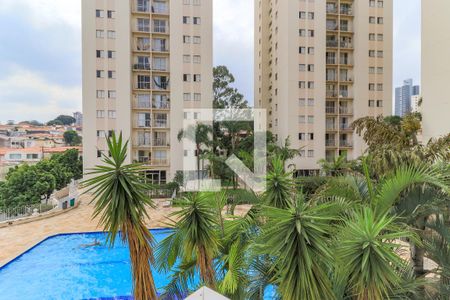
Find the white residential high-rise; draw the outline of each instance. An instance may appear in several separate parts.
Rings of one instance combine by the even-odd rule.
[[[450,20],[449,16],[450,8],[450,1],[446,0],[422,0],[422,105],[421,107],[422,119],[423,142],[427,142],[431,138],[437,138],[446,135],[450,133],[450,95],[445,90],[450,74],[450,58],[449,54],[450,44]]]
[[[122,132],[125,138],[130,140],[128,162],[142,162],[148,166],[147,176],[152,183],[164,183],[172,179],[176,171],[182,169],[183,155],[182,147],[176,137],[183,124],[183,108],[210,108],[212,104],[212,0],[82,0],[83,79],[84,151],[84,166],[86,170],[100,163],[101,153],[107,151],[106,138],[113,131]]]
[[[393,0],[298,0],[294,1],[272,0],[255,0],[255,107],[268,109],[268,128],[276,135],[280,143],[290,136],[293,147],[301,148],[302,156],[294,161],[298,174],[310,174],[319,169],[317,161],[324,158],[331,160],[339,155],[345,155],[350,159],[359,157],[366,147],[362,139],[353,132],[351,125],[354,120],[365,116],[392,115]]]

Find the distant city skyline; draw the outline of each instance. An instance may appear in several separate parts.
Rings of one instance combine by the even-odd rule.
[[[0,122],[4,123],[8,120],[21,121],[35,119],[39,121],[48,121],[60,114],[72,115],[74,111],[81,111],[81,0],[3,0],[0,9],[0,26],[5,29],[0,31],[0,69],[0,102],[2,106],[0,113]],[[214,65],[227,65],[236,78],[236,86],[252,105],[253,98],[253,0],[214,0]],[[405,78],[412,78],[416,84],[420,84],[420,0],[394,0],[394,86],[400,86]]]

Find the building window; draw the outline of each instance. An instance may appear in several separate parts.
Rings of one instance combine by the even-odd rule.
[[[306,19],[306,12],[302,11],[300,11],[299,14],[299,18],[302,19]]]
[[[104,18],[104,11],[99,9],[97,9],[96,12],[96,17],[99,18]]]
[[[308,98],[308,106],[312,107],[313,105],[314,107],[314,99],[312,98]]]
[[[369,50],[369,57],[375,57],[375,50]]]
[[[308,124],[314,124],[314,116],[310,115],[308,117]]]
[[[97,158],[101,158],[102,156],[102,151],[101,150],[97,150]]]
[[[314,150],[308,150],[308,157],[310,158],[314,157]]]
[[[308,133],[308,139],[312,141],[314,140],[314,133]]]
[[[104,38],[104,30],[96,30],[96,37],[99,38]]]
[[[308,30],[308,36],[310,37],[314,37],[314,30]]]
[[[111,79],[115,79],[116,77],[116,71],[108,71],[108,78]]]
[[[314,54],[314,47],[308,47],[308,54]]]
[[[96,97],[100,99],[106,98],[105,97],[105,91],[103,90],[97,90],[96,93]]]
[[[194,93],[194,101],[201,101],[201,94],[199,93]]]
[[[304,81],[299,81],[299,88],[304,89],[306,86],[306,82]]]
[[[309,64],[308,67],[308,71],[310,72],[314,72],[314,64]]]
[[[376,3],[378,3],[378,7],[380,8],[384,7],[384,1],[380,1],[380,0]]]
[[[138,18],[137,21],[137,30],[141,32],[150,32],[150,21],[151,20],[147,19]]]
[[[306,69],[306,65],[304,64],[300,64],[299,66],[299,70],[300,72],[304,72]]]
[[[369,6],[371,7],[375,7],[375,0],[369,0]]]
[[[191,75],[189,74],[183,74],[183,81],[186,82],[190,82],[191,80]]]
[[[116,51],[108,51],[108,58],[111,59],[115,59],[116,57]]]
[[[191,94],[189,93],[184,93],[183,96],[183,100],[186,101],[191,101]]]
[[[193,62],[196,64],[200,64],[201,62],[201,56],[199,55],[194,55],[193,58]]]
[[[201,44],[201,37],[199,36],[194,36],[193,39],[193,43],[196,44]]]
[[[384,39],[384,35],[382,34],[378,34],[377,37],[378,42],[379,41],[383,41]]]
[[[377,91],[383,91],[383,84],[377,84]]]
[[[306,117],[304,116],[299,116],[299,124],[305,124],[306,120]]]
[[[199,74],[194,74],[194,82],[201,82],[201,75]]]
[[[375,84],[371,83],[369,83],[369,91],[375,91]]]
[[[299,101],[299,105],[300,107],[304,107],[306,102],[305,103],[305,98],[300,98]]]
[[[105,111],[103,110],[97,110],[96,113],[97,118],[104,118],[105,116]]]
[[[194,17],[193,20],[193,24],[196,25],[200,25],[201,23],[201,18],[199,17]]]
[[[116,99],[116,91],[114,90],[109,90],[108,93],[108,98],[111,99]]]
[[[369,74],[375,74],[375,67],[369,67]]]
[[[190,63],[191,61],[191,56],[189,55],[183,55],[183,62],[186,63]]]
[[[383,51],[377,51],[377,57],[379,58],[383,58],[384,54]]]
[[[112,30],[108,30],[107,35],[109,40],[110,39],[116,39],[116,32]]]
[[[377,20],[378,25],[379,24],[383,24],[384,22],[384,21],[383,17],[378,17]]]
[[[299,36],[304,37],[306,37],[306,30],[304,29],[300,29],[299,32]]]
[[[303,141],[306,140],[306,134],[304,133],[299,133],[299,140]]]
[[[376,18],[371,16],[370,18],[369,16],[369,23],[372,24],[376,24]]]
[[[383,107],[383,100],[377,100],[377,101],[376,104],[377,102],[377,107]]]
[[[183,16],[183,24],[189,24],[190,22],[190,17],[186,16]]]
[[[375,39],[376,35],[374,33],[370,33],[369,36],[369,40],[371,41],[375,41]]]
[[[313,81],[309,81],[308,84],[308,89],[314,89],[314,82]]]
[[[97,70],[96,73],[96,77],[99,78],[104,78],[105,74],[106,73],[102,70]]]
[[[109,19],[115,19],[115,16],[116,12],[111,10],[108,10],[107,14]]]
[[[314,12],[309,12],[308,15],[308,19],[313,20],[314,20]]]
[[[302,54],[306,54],[306,47],[299,47],[299,53]]]
[[[369,100],[368,103],[369,108],[370,107],[374,107],[375,105],[375,100]]]
[[[378,67],[377,70],[378,75],[379,74],[383,74],[384,72],[384,71],[383,67]]]
[[[96,57],[99,58],[103,58],[105,57],[104,53],[105,55],[105,51],[103,50],[96,50]]]
[[[114,110],[108,110],[108,118],[111,119],[116,119],[116,111]]]
[[[192,43],[191,42],[191,37],[186,35],[184,35],[183,38],[183,43],[188,44]]]

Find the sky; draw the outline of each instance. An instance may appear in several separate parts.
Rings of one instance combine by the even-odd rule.
[[[48,121],[60,114],[71,114],[76,111],[81,111],[81,0],[0,0],[0,122],[30,120]],[[241,91],[249,102],[253,103],[253,0],[214,0],[214,65],[226,65],[236,77],[235,87]],[[404,79],[413,78],[416,83],[420,83],[420,0],[393,0],[395,5],[394,16],[394,86],[401,85]]]

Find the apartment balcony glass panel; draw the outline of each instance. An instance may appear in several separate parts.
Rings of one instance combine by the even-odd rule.
[[[151,107],[151,99],[149,94],[138,94],[136,97],[136,107],[142,109],[150,109]]]
[[[139,12],[150,12],[150,0],[136,0],[136,10]]]
[[[153,32],[156,33],[168,33],[168,22],[165,20],[161,20],[155,19],[157,20],[153,20]]]
[[[154,0],[152,7],[152,12],[158,14],[168,14],[169,12],[169,7],[167,2],[166,1],[162,1]]]

